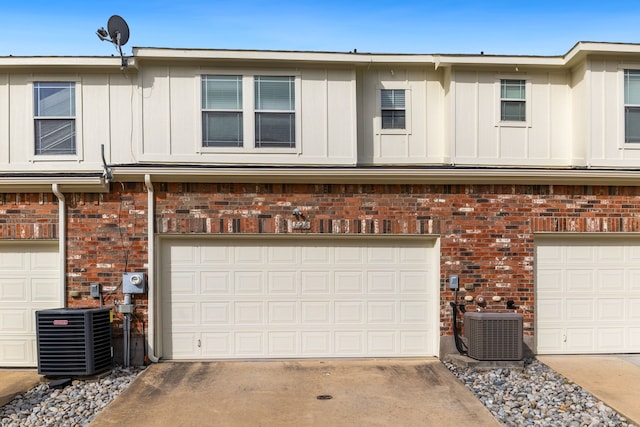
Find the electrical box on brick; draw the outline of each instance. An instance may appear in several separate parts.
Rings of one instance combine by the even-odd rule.
[[[144,273],[123,273],[123,278],[122,282],[123,284],[122,288],[124,294],[139,294],[145,292],[146,281]]]

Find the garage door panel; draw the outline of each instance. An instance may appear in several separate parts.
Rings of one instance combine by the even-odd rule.
[[[36,355],[35,312],[39,310],[57,308],[63,306],[59,277],[58,243],[28,242],[10,242],[0,244],[0,367],[32,367],[37,365]]]
[[[625,331],[623,327],[601,327],[597,329],[597,341],[601,349],[605,352],[619,352],[623,350],[625,345]]]
[[[229,272],[203,271],[200,275],[200,291],[201,295],[232,295],[232,286]]]
[[[334,290],[336,295],[361,295],[365,292],[363,272],[359,271],[337,271],[334,275]]]
[[[573,321],[578,322],[593,321],[595,318],[595,301],[592,299],[565,299],[564,310],[566,314],[566,320],[570,322]]]
[[[231,304],[228,302],[204,302],[200,304],[201,320],[202,325],[211,325],[215,324],[220,325],[232,325],[232,314]]]
[[[34,278],[30,281],[32,300],[33,302],[56,303],[60,298],[60,291],[58,285],[58,280],[55,278]]]
[[[605,292],[615,292],[624,291],[626,282],[625,277],[625,272],[623,268],[616,269],[598,269],[597,279],[598,291]]]
[[[625,284],[627,289],[631,291],[640,292],[640,269],[635,269],[631,268],[629,269],[629,273],[628,275],[629,279]]]
[[[357,301],[336,301],[334,304],[334,323],[351,324],[365,324],[364,309],[364,303]]]
[[[298,344],[299,337],[297,332],[293,331],[285,331],[281,332],[270,332],[268,335],[269,354],[284,357],[299,353]]]
[[[267,277],[268,283],[268,293],[275,295],[297,295],[298,293],[297,285],[298,279],[298,275],[296,271],[274,271],[268,273]]]
[[[0,302],[6,303],[13,302],[26,302],[30,300],[30,289],[27,278],[17,278],[13,279],[9,278],[0,278]]]
[[[326,325],[330,324],[332,316],[331,313],[331,305],[329,301],[305,302],[301,302],[302,324],[322,324]]]
[[[258,271],[243,271],[241,272],[237,272],[233,275],[235,295],[261,295],[265,293],[265,286],[262,272]]]
[[[624,321],[627,316],[626,313],[626,303],[624,299],[614,298],[598,298],[597,301],[598,313],[597,311],[598,317],[596,318],[600,321]]]
[[[289,265],[293,264],[297,264],[298,251],[297,251],[292,247],[288,247],[279,246],[275,247],[271,247],[267,248],[268,257],[268,261],[270,264],[277,263]]]
[[[566,271],[566,282],[565,290],[569,293],[595,292],[594,281],[594,272],[591,270],[586,268],[578,269],[573,268]]]
[[[202,357],[209,357],[213,358],[224,357],[229,354],[231,354],[233,350],[232,343],[232,334],[228,332],[203,332],[201,335],[201,343],[202,347],[201,351]],[[195,352],[196,354],[196,348],[190,348],[192,358]],[[195,339],[195,337],[191,337],[191,341]]]
[[[438,323],[437,296],[439,285],[435,252],[425,241],[405,244],[371,243],[360,241],[330,241],[293,243],[289,240],[259,242],[255,240],[232,241],[228,240],[190,241],[196,251],[173,250],[174,246],[187,246],[186,241],[168,241],[163,246],[162,279],[164,306],[167,314],[163,316],[163,356],[177,359],[253,357],[326,357],[409,356],[434,355]],[[172,348],[188,339],[197,342],[177,351]],[[180,256],[179,263],[173,263],[170,256],[175,252]]]
[[[365,354],[364,345],[365,340],[363,331],[336,331],[334,336],[335,344],[335,351],[336,355],[345,357],[350,356],[357,356]]]
[[[329,294],[331,291],[331,285],[330,287],[331,279],[328,271],[308,271],[306,272],[302,272],[301,277],[301,287],[302,295],[319,294]]]
[[[269,324],[293,325],[298,324],[298,320],[297,316],[298,310],[298,303],[295,301],[274,301],[268,303],[268,320]]]
[[[265,345],[264,332],[235,332],[235,351],[238,356],[251,357],[261,356],[266,354],[264,345]]]
[[[640,270],[631,260],[640,260],[640,242],[636,239],[607,239],[585,238],[570,241],[552,240],[542,240],[536,248],[536,332],[538,353],[560,354],[565,353],[583,353],[640,352],[640,343],[634,337],[634,330],[640,317],[640,304],[637,297],[640,287]],[[561,280],[560,284],[553,284],[552,280]]]
[[[31,310],[19,309],[3,309],[0,313],[0,331],[7,334],[10,333],[27,333],[32,331],[31,324],[28,319],[28,315],[31,314]]]
[[[368,284],[368,294],[394,294],[397,292],[396,287],[396,272],[382,271],[381,270],[377,271],[369,271],[367,280]]]

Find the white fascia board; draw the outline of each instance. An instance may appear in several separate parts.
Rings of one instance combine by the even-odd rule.
[[[40,176],[36,177],[22,176],[16,176],[12,177],[0,177],[0,193],[27,192],[49,192],[53,183],[57,184],[62,192],[95,192],[104,193],[109,191],[109,184],[101,177],[80,177],[68,176],[64,177],[56,176]]]
[[[0,57],[0,67],[58,67],[62,66],[73,67],[94,67],[117,68],[121,67],[121,57],[25,57],[17,57],[11,56],[9,57]]]
[[[221,60],[244,61],[267,61],[336,63],[359,64],[381,63],[430,64],[434,62],[434,55],[394,54],[384,54],[325,52],[277,51],[223,50],[195,49],[140,48],[135,47],[133,51],[135,57],[139,60],[149,59],[182,60],[188,59],[197,60]]]
[[[638,185],[640,181],[640,171],[545,169],[472,169],[381,168],[238,168],[215,167],[211,168],[169,167],[156,166],[130,167],[112,167],[113,178],[118,181],[143,181],[146,174],[155,182],[224,182],[247,183],[267,183],[271,182],[328,184],[335,183],[366,183],[383,184],[387,183],[412,184],[533,184],[547,185],[560,183],[564,185]]]

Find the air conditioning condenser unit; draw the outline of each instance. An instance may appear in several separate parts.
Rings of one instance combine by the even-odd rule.
[[[464,317],[464,328],[468,349],[468,356],[477,360],[498,361],[521,360],[523,356],[523,314],[510,313],[467,312]]]
[[[54,376],[92,375],[104,372],[112,368],[112,330],[110,308],[96,308],[94,309],[56,309],[36,311],[36,330],[38,361],[38,374]]]

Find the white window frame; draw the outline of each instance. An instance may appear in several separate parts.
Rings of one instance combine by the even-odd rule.
[[[299,71],[289,70],[253,70],[249,72],[245,70],[233,69],[204,69],[198,73],[195,84],[197,89],[197,130],[196,153],[200,154],[217,153],[259,153],[300,154],[302,150],[302,117],[301,107],[302,103],[301,76]],[[233,75],[242,76],[243,147],[203,147],[202,99],[201,84],[204,75]],[[295,129],[295,147],[256,147],[255,134],[255,114],[260,111],[255,109],[255,80],[257,76],[294,77]]]
[[[202,115],[201,120],[204,127],[204,116],[208,113],[240,113],[241,122],[244,123],[244,113],[242,107],[238,108],[206,108],[201,104],[201,113]],[[243,77],[238,75],[201,75],[201,83],[204,84],[204,78],[208,76],[219,77],[240,77],[240,82],[241,96],[243,96],[244,90],[244,86]],[[203,147],[208,148],[212,147],[221,148],[241,148],[244,141],[244,134],[239,142],[240,145],[220,145],[204,146],[204,132],[202,132],[202,141]],[[241,105],[244,100],[242,98],[240,101]],[[244,131],[244,126],[242,126],[242,131]],[[201,86],[201,90],[202,92],[202,84]],[[201,91],[201,97],[203,96]]]
[[[532,85],[528,76],[521,74],[500,74],[495,77],[495,83],[494,87],[496,103],[495,112],[495,127],[531,127],[532,105]],[[517,80],[525,82],[525,99],[521,100],[525,102],[525,121],[518,121],[502,120],[502,103],[505,99],[502,98],[502,80]]]
[[[30,113],[27,117],[29,121],[28,129],[31,143],[25,147],[28,151],[27,159],[32,162],[49,162],[72,161],[81,161],[83,158],[83,151],[82,100],[82,84],[81,79],[75,76],[35,76],[28,81],[29,99],[27,103]],[[35,154],[36,140],[35,126],[37,118],[35,115],[35,105],[34,103],[36,83],[56,83],[54,82],[69,83],[74,83],[75,87],[75,115],[73,118],[75,121],[75,138],[76,150],[75,154]],[[63,117],[67,119],[70,117]]]
[[[640,71],[640,64],[626,64],[626,65],[619,67],[620,73],[620,87],[619,91],[620,97],[619,105],[621,105],[620,112],[619,126],[621,137],[619,138],[620,142],[620,147],[623,149],[640,149],[640,141],[633,141],[627,142],[626,135],[626,109],[628,106],[635,107],[640,107],[640,104],[627,104],[625,101],[625,75],[627,71]]]
[[[411,118],[412,114],[412,93],[410,85],[404,82],[381,82],[376,89],[376,105],[375,124],[376,134],[383,135],[408,135],[412,133],[412,122]],[[382,90],[404,90],[405,94],[405,128],[401,129],[395,129],[383,128],[382,123]]]

